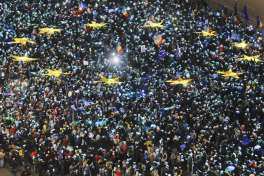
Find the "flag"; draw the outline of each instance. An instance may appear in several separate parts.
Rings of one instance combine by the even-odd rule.
[[[87,3],[81,2],[78,7],[73,8],[72,13],[72,14],[74,17],[78,17],[82,16],[82,15],[85,11],[86,8],[87,10],[88,4]]]
[[[264,29],[264,25],[262,21],[260,21],[259,28]]]
[[[82,1],[79,5],[79,10],[83,10],[87,8],[88,7],[87,3],[83,2]]]
[[[164,50],[160,50],[159,53],[158,57],[160,58],[158,59],[162,59],[161,60],[165,58],[167,56],[167,52]]]
[[[256,19],[256,24],[257,28],[261,28],[260,24],[261,26],[261,23],[260,16],[257,16]]]
[[[264,25],[262,21],[261,20],[260,16],[257,16],[256,20],[256,24],[257,28],[264,29]]]
[[[248,9],[246,4],[243,9],[243,15],[246,21],[247,20],[248,21],[249,20]]]

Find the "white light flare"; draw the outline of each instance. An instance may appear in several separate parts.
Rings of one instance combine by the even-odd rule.
[[[111,64],[116,65],[118,65],[120,62],[120,57],[114,53],[111,55],[110,63],[111,61]]]

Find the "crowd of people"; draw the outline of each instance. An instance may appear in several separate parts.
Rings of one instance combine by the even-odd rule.
[[[83,176],[149,176],[214,175],[259,176],[264,175],[264,91],[263,62],[250,62],[237,60],[244,54],[250,55],[259,54],[263,59],[264,36],[253,25],[242,23],[240,19],[223,9],[213,10],[203,0],[125,0],[121,1],[95,0],[84,1],[60,0],[14,0],[0,2],[0,42],[0,167],[8,164],[15,174],[18,166],[25,166],[27,171],[25,175],[30,175],[29,167],[41,176]],[[107,77],[120,77],[121,84],[109,85],[96,82],[100,79],[100,75]],[[40,35],[38,31],[39,27],[53,27],[63,29],[52,36]],[[61,69],[69,74],[57,78],[44,75],[45,69]],[[192,83],[187,86],[167,84],[166,80],[178,78],[192,79]],[[216,72],[230,69],[242,73],[238,78],[224,78]],[[26,55],[39,59],[28,63],[13,61],[10,55]],[[33,40],[36,44],[18,45],[12,43],[14,37],[27,37]],[[107,23],[105,27],[99,30],[94,30],[84,25],[92,21]],[[147,21],[162,22],[164,28],[149,29],[143,27]],[[251,45],[246,49],[233,48],[232,42],[247,41]],[[196,33],[208,29],[216,31],[216,37],[204,37]],[[111,62],[113,52],[121,60]]]

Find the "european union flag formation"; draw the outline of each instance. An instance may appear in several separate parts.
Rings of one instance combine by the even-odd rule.
[[[263,37],[259,31],[263,26],[261,16],[257,16],[255,26],[241,24],[238,17],[209,7],[200,0],[152,0],[125,0],[119,1],[97,0],[46,0],[40,1],[6,0],[1,2],[0,41],[0,171],[4,161],[9,165],[14,166],[18,163],[28,163],[36,173],[28,173],[24,175],[106,175],[125,176],[144,175],[217,175],[262,176],[264,165],[263,101],[264,87]],[[248,6],[242,6],[239,10],[243,10],[242,18],[249,19]],[[12,160],[3,160],[3,154],[10,154]],[[31,170],[21,167],[23,173]],[[192,170],[192,157],[195,163]],[[237,14],[237,2],[234,13]]]

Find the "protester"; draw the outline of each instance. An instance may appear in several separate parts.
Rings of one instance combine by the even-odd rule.
[[[163,176],[196,174],[201,176],[210,175],[263,175],[264,171],[264,117],[264,95],[263,62],[243,61],[238,60],[245,55],[259,55],[263,58],[263,35],[252,26],[241,23],[236,17],[221,10],[213,10],[200,0],[144,0],[111,1],[101,0],[77,1],[41,0],[37,2],[29,0],[16,0],[1,2],[0,58],[0,145],[9,156],[9,164],[16,172],[19,165],[31,165],[32,170],[40,175],[110,176],[158,175]],[[170,85],[166,80],[181,78],[193,80],[188,86]],[[38,29],[42,27],[55,27],[63,30],[52,35],[40,35]],[[39,60],[24,63],[12,60],[11,55],[26,55]],[[240,73],[238,78],[224,78],[217,71],[230,69]],[[36,42],[23,45],[11,43],[15,37],[27,37]],[[84,25],[93,21],[107,24],[103,29],[92,29]],[[162,22],[163,28],[150,29],[144,27],[147,21]],[[46,75],[46,69],[62,69],[64,74],[57,77]],[[100,81],[102,75],[108,78],[120,77],[117,84],[105,84]],[[204,37],[197,33],[208,29],[216,31],[216,37]],[[251,44],[247,49],[236,49],[232,43],[243,41]],[[30,174],[30,170],[23,173]]]
[[[0,168],[3,168],[4,166],[4,162],[5,154],[3,149],[0,149]]]

